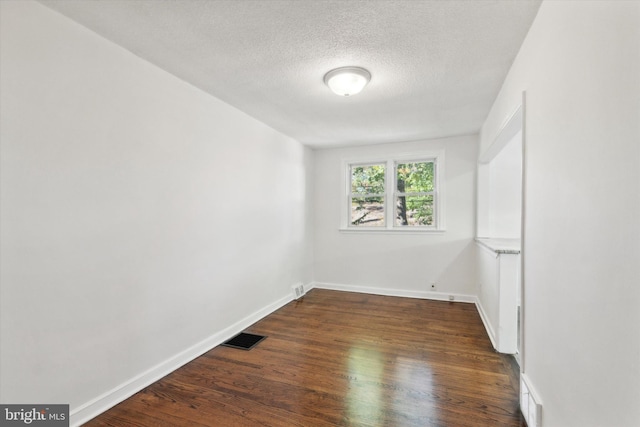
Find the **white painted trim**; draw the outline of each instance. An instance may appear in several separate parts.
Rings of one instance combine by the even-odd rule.
[[[520,377],[520,409],[529,427],[542,427],[542,401],[532,384],[530,378],[525,373],[521,372]]]
[[[444,234],[447,229],[437,229],[428,227],[416,226],[405,228],[396,227],[392,229],[381,227],[373,228],[375,227],[361,227],[357,228],[353,227],[347,228],[341,228],[337,231],[341,233],[364,234],[370,233],[373,234],[394,234],[398,235],[415,234],[421,235],[428,234]]]
[[[494,331],[479,298],[475,296],[475,302],[478,312],[486,330],[493,347],[497,351],[498,346],[497,345],[497,339]]]
[[[444,301],[450,301],[449,297],[454,296],[454,302],[476,303],[477,299],[475,296],[471,295],[451,293],[424,291],[408,290],[351,285],[321,282],[312,282],[312,288],[362,293],[378,295],[424,299]]]
[[[525,318],[525,254],[524,250],[526,239],[526,233],[527,191],[527,121],[527,116],[526,91],[522,91],[522,102],[521,106],[522,110],[522,179],[521,220],[521,234],[520,238],[521,242],[520,271],[520,289],[519,293],[520,315],[519,344],[518,353],[521,370],[524,372],[525,364],[525,330],[524,326]]]
[[[526,373],[522,372],[521,372],[520,376],[522,381],[524,382],[528,390],[528,391],[533,397],[538,404],[542,405],[543,403],[542,399],[541,399],[540,395],[532,384],[532,382],[530,378]]]
[[[311,282],[303,286],[305,291],[305,294],[310,291],[310,290],[314,288],[314,286],[315,282]]]
[[[261,319],[282,307],[293,300],[292,295],[287,295],[222,330],[138,375],[95,398],[74,409],[70,412],[70,426],[80,426],[141,390],[234,336]],[[307,284],[304,289],[311,289],[313,284]]]
[[[497,135],[493,142],[479,157],[479,163],[484,164],[489,163],[519,131],[521,131],[523,127],[523,108],[522,104],[517,107],[513,113],[506,118]]]

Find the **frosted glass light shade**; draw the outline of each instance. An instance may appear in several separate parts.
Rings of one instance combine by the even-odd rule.
[[[370,73],[365,69],[357,67],[342,67],[330,71],[325,75],[324,80],[325,84],[336,94],[342,96],[350,96],[361,92],[371,79]]]

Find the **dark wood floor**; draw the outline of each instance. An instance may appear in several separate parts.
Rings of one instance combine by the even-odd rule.
[[[217,347],[84,425],[91,426],[313,426],[524,426],[518,407],[517,377],[510,358],[494,352],[474,305],[314,289],[301,300],[292,302],[250,327],[247,331],[269,336],[253,349],[246,351],[225,347]]]

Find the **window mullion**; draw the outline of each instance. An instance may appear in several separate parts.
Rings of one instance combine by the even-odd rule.
[[[382,198],[387,194],[383,193],[351,193],[348,195],[352,198],[363,198],[382,197]]]
[[[435,191],[430,191],[432,192],[398,192],[394,193],[395,197],[403,197],[401,196],[412,197],[431,196],[435,196]]]
[[[395,162],[389,158],[386,163],[386,174],[385,179],[386,195],[385,200],[386,228],[393,229],[393,225],[395,220],[395,200],[396,178]]]

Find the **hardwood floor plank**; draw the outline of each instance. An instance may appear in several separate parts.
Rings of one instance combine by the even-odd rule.
[[[494,352],[474,305],[323,290],[316,289],[308,293],[303,299],[290,303],[248,328],[247,332],[269,336],[249,352],[226,347],[215,348],[87,423],[86,426],[319,426],[392,426],[396,427],[427,426],[483,427],[484,426],[524,426],[518,407],[517,373],[508,357]]]

